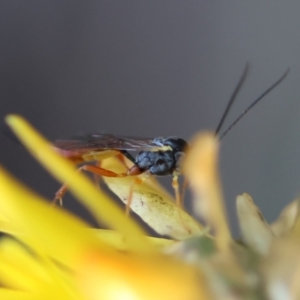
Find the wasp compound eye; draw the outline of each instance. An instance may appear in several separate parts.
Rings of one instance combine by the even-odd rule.
[[[175,137],[169,137],[163,140],[163,144],[166,146],[170,146],[174,151],[179,152],[184,152],[188,146],[188,144],[184,139]]]

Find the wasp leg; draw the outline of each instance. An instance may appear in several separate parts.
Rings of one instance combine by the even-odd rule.
[[[133,194],[133,190],[134,186],[143,184],[149,176],[151,174],[147,172],[144,172],[142,177],[136,177],[132,183],[130,187],[128,196],[125,209],[126,216],[129,216],[131,204],[132,204]]]
[[[172,186],[175,192],[175,194],[176,204],[180,207],[181,207],[182,201],[180,194],[178,179],[178,176],[176,175],[174,175],[172,181]]]
[[[188,232],[190,232],[190,230],[188,226],[184,220],[183,215],[183,209],[184,211],[183,202],[184,190],[186,189],[188,182],[185,180],[183,184],[183,187],[181,195],[180,192],[178,180],[178,176],[176,175],[173,176],[172,185],[173,186],[175,193],[176,203],[178,210],[178,214],[181,222],[183,226],[187,231]]]
[[[182,207],[183,206],[185,194],[185,192],[189,184],[186,178],[185,177],[182,185],[182,189],[180,197],[180,201]]]
[[[182,208],[183,207],[185,192],[189,184],[187,180],[188,179],[184,179],[184,181],[182,185],[182,189],[180,194],[180,192],[178,180],[178,176],[174,174],[172,182],[172,186],[175,192],[175,194],[176,204]]]
[[[143,171],[135,164],[135,160],[128,151],[124,150],[119,151],[122,154],[117,156],[118,158],[121,162],[127,169],[127,176],[133,176],[141,174]],[[142,184],[146,179],[148,176],[146,172],[143,173],[145,174],[146,175],[141,178],[136,177],[130,187],[128,196],[125,208],[125,212],[126,216],[129,216],[130,212],[131,202],[132,204],[133,190],[134,186]],[[133,163],[133,165],[129,168],[127,164],[126,165],[125,157]]]
[[[138,175],[142,173],[143,173],[143,171],[140,169],[135,165],[134,164],[131,168],[127,168],[127,172],[125,173],[116,173],[102,168],[98,166],[90,165],[85,165],[78,169],[80,171],[82,170],[87,171],[96,175],[98,175],[108,177],[124,177]],[[148,172],[144,172],[144,177],[140,178],[135,178],[130,188],[128,197],[125,210],[126,215],[129,216],[130,208],[132,201],[133,191],[133,187],[136,185],[142,184],[148,177],[149,176]],[[123,161],[125,166],[126,166],[125,162]]]
[[[88,165],[84,165],[77,169],[78,172],[85,171],[89,172],[95,175],[97,175],[109,177],[124,177],[129,175],[126,173],[121,173],[119,174],[102,168],[98,166]],[[62,207],[62,199],[66,192],[67,192],[68,186],[67,184],[63,184],[61,188],[55,193],[55,196],[52,202],[52,204],[55,204],[58,200],[59,202]]]
[[[67,190],[67,184],[63,184],[59,190],[55,193],[55,196],[51,203],[51,205],[55,205],[58,201],[60,205],[60,206],[64,206],[63,205],[62,199]]]
[[[93,178],[95,183],[95,185],[99,190],[100,182],[100,176],[98,176],[95,174],[93,174]],[[97,161],[95,165],[95,166],[100,167],[100,161]]]
[[[84,165],[78,169],[79,171],[83,170],[91,173],[97,175],[108,177],[125,177],[129,175],[126,173],[116,173],[106,169],[102,168],[98,166],[92,165]]]

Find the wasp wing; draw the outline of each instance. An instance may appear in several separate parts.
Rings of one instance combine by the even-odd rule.
[[[154,138],[147,138],[127,137],[117,136],[110,134],[92,134],[88,135],[62,140],[58,140],[53,143],[54,146],[60,149],[74,152],[83,154],[90,151],[120,150],[135,151],[150,150],[156,146],[153,142]]]

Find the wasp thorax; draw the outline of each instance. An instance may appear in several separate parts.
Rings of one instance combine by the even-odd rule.
[[[167,150],[142,151],[136,156],[135,161],[136,165],[143,171],[149,170],[151,174],[160,176],[169,175],[173,174],[175,171],[179,172],[180,168],[179,163],[180,165],[181,158],[187,146],[187,142],[181,138],[173,137],[167,138],[158,138],[154,139],[153,144],[158,146],[162,148],[167,146]]]
[[[135,162],[138,167],[142,170],[149,170],[151,174],[161,176],[165,175],[169,175],[173,173],[175,162],[173,151],[154,151],[156,152],[148,151],[144,151],[139,153],[136,157]]]
[[[188,144],[184,139],[176,137],[168,137],[163,140],[163,144],[166,146],[170,146],[175,152],[183,152],[187,149],[188,145]]]

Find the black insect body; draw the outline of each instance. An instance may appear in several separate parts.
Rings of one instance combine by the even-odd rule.
[[[134,161],[135,165],[142,171],[149,171],[153,175],[160,176],[171,175],[175,173],[180,174],[180,161],[184,153],[188,146],[188,143],[184,140],[180,138],[174,137],[167,138],[155,138],[152,143],[160,148],[165,148],[168,150],[144,151],[139,152]]]
[[[153,175],[161,176],[177,174],[180,174],[180,162],[183,155],[189,144],[183,139],[175,137],[149,139],[141,138],[115,136],[110,134],[96,134],[78,139],[60,140],[54,143],[56,150],[65,156],[77,162],[81,162],[95,160],[97,156],[101,157],[105,152],[118,151],[121,153],[134,163],[134,166],[128,170],[127,175],[136,175],[148,171]],[[128,151],[139,152],[134,158]]]

